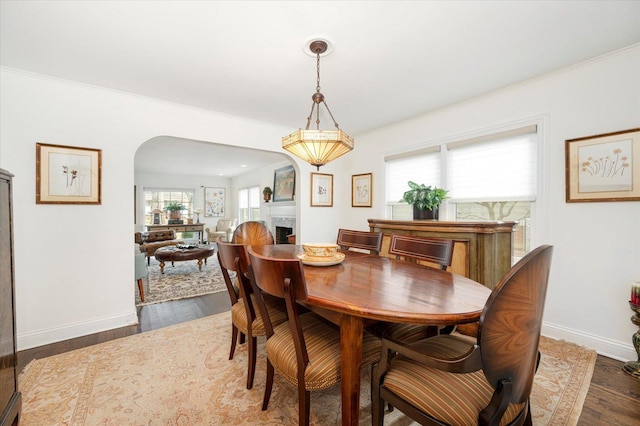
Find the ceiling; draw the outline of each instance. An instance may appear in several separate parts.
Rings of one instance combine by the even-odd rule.
[[[305,42],[318,35],[331,40],[334,50],[321,60],[321,87],[331,111],[342,129],[354,137],[366,131],[469,99],[640,42],[640,1],[187,1],[0,1],[0,66],[8,67],[198,107],[297,129],[304,127],[316,86],[316,60],[304,52]],[[183,171],[193,159],[181,164],[175,158],[158,156],[153,164],[167,171],[161,158],[168,158]],[[242,159],[244,154],[225,163]]]

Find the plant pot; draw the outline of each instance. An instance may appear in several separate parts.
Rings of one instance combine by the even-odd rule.
[[[263,196],[264,202],[267,203],[270,201],[272,194],[270,193],[264,193]]]
[[[172,210],[169,215],[169,219],[180,219],[181,215],[181,212],[178,210]]]
[[[418,210],[416,206],[414,204],[413,209],[413,219],[416,220],[438,220],[438,216],[439,210],[438,208],[434,208],[433,210],[424,209],[426,210]]]

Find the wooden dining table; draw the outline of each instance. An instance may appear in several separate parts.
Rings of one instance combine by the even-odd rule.
[[[483,285],[468,278],[441,270],[401,260],[344,250],[345,258],[340,264],[328,266],[304,266],[304,274],[309,298],[302,304],[340,326],[341,352],[341,392],[343,425],[358,425],[362,358],[362,341],[364,328],[379,321],[432,325],[444,325],[468,323],[478,321],[491,290]],[[291,259],[303,252],[301,245],[277,245],[251,246],[254,252],[267,257]]]

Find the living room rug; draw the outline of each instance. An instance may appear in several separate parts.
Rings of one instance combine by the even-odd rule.
[[[149,273],[148,282],[142,281],[145,293],[145,302],[141,301],[138,291],[136,289],[136,306],[140,306],[193,297],[227,290],[216,255],[207,258],[207,264],[202,264],[202,271],[198,270],[197,260],[175,262],[173,267],[169,261],[164,265],[164,275],[160,271],[159,262],[152,257],[148,269]]]
[[[277,425],[298,423],[297,390],[276,374],[268,411],[261,411],[266,369],[264,338],[259,339],[256,377],[253,390],[246,390],[247,344],[238,346],[233,360],[228,360],[231,327],[230,312],[216,315],[32,361],[18,378],[23,400],[21,425],[249,425]],[[569,343],[543,338],[541,342],[542,360],[536,376],[531,400],[533,425],[576,425],[589,387],[597,356],[595,352]],[[340,385],[311,393],[311,424],[324,426],[340,424]],[[363,370],[360,425],[370,425],[370,408],[369,371]],[[385,424],[397,426],[414,425],[398,409],[385,415]]]

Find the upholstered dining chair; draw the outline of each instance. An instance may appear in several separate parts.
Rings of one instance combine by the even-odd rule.
[[[374,232],[360,231],[340,228],[338,231],[337,244],[344,250],[355,249],[368,251],[369,253],[378,255],[381,249],[382,243],[382,232]]]
[[[263,223],[255,221],[248,221],[240,224],[235,230],[233,234],[232,242],[236,244],[253,245],[269,245],[274,244],[274,239],[271,232]]]
[[[297,259],[276,259],[264,257],[252,251],[252,247],[248,247],[251,283],[255,286],[254,292],[260,294],[258,290],[276,297],[284,299],[287,307],[288,321],[276,326],[272,321],[266,320],[267,381],[264,396],[262,410],[267,410],[273,385],[275,369],[287,381],[298,388],[299,425],[308,425],[310,420],[310,392],[331,387],[340,381],[341,366],[340,341],[340,330],[312,312],[301,314],[298,302],[307,300],[307,288],[301,261]],[[365,331],[362,348],[362,365],[367,366],[376,362],[379,356],[380,340]],[[263,317],[271,317],[265,311]]]
[[[391,234],[388,253],[395,256],[397,259],[401,259],[415,261],[422,261],[434,264],[442,270],[446,270],[452,263],[453,248],[454,242],[450,239],[427,237],[412,236],[396,234]]]
[[[422,261],[427,262],[426,266],[435,266],[444,271],[452,262],[454,240],[440,238],[411,236],[396,234],[391,234],[388,254],[396,256],[396,258],[411,261]],[[421,325],[381,322],[372,326],[371,331],[375,334],[406,342],[410,342],[439,334],[447,334],[455,330],[455,325],[440,327]]]
[[[408,344],[384,338],[380,362],[374,369],[372,388],[373,425],[382,425],[384,401],[388,402],[421,424],[440,424],[463,425],[472,424],[491,425],[506,424],[511,425],[532,424],[529,402],[534,376],[541,357],[538,349],[553,247],[545,244],[530,252],[511,268],[493,290],[486,303],[481,316],[477,336],[473,340],[456,334],[436,336]]]
[[[256,301],[249,280],[247,270],[248,266],[245,246],[241,244],[235,244],[223,242],[220,236],[216,241],[218,249],[217,253],[221,271],[231,300],[232,335],[229,359],[233,359],[237,341],[243,342],[242,336],[246,336],[248,345],[247,389],[251,389],[254,381],[257,350],[257,336],[266,336],[265,324],[262,316],[256,307]],[[278,325],[287,320],[285,304],[279,299],[271,297],[260,298],[260,303],[264,303],[272,323]],[[230,272],[235,273],[236,285],[232,281]]]

